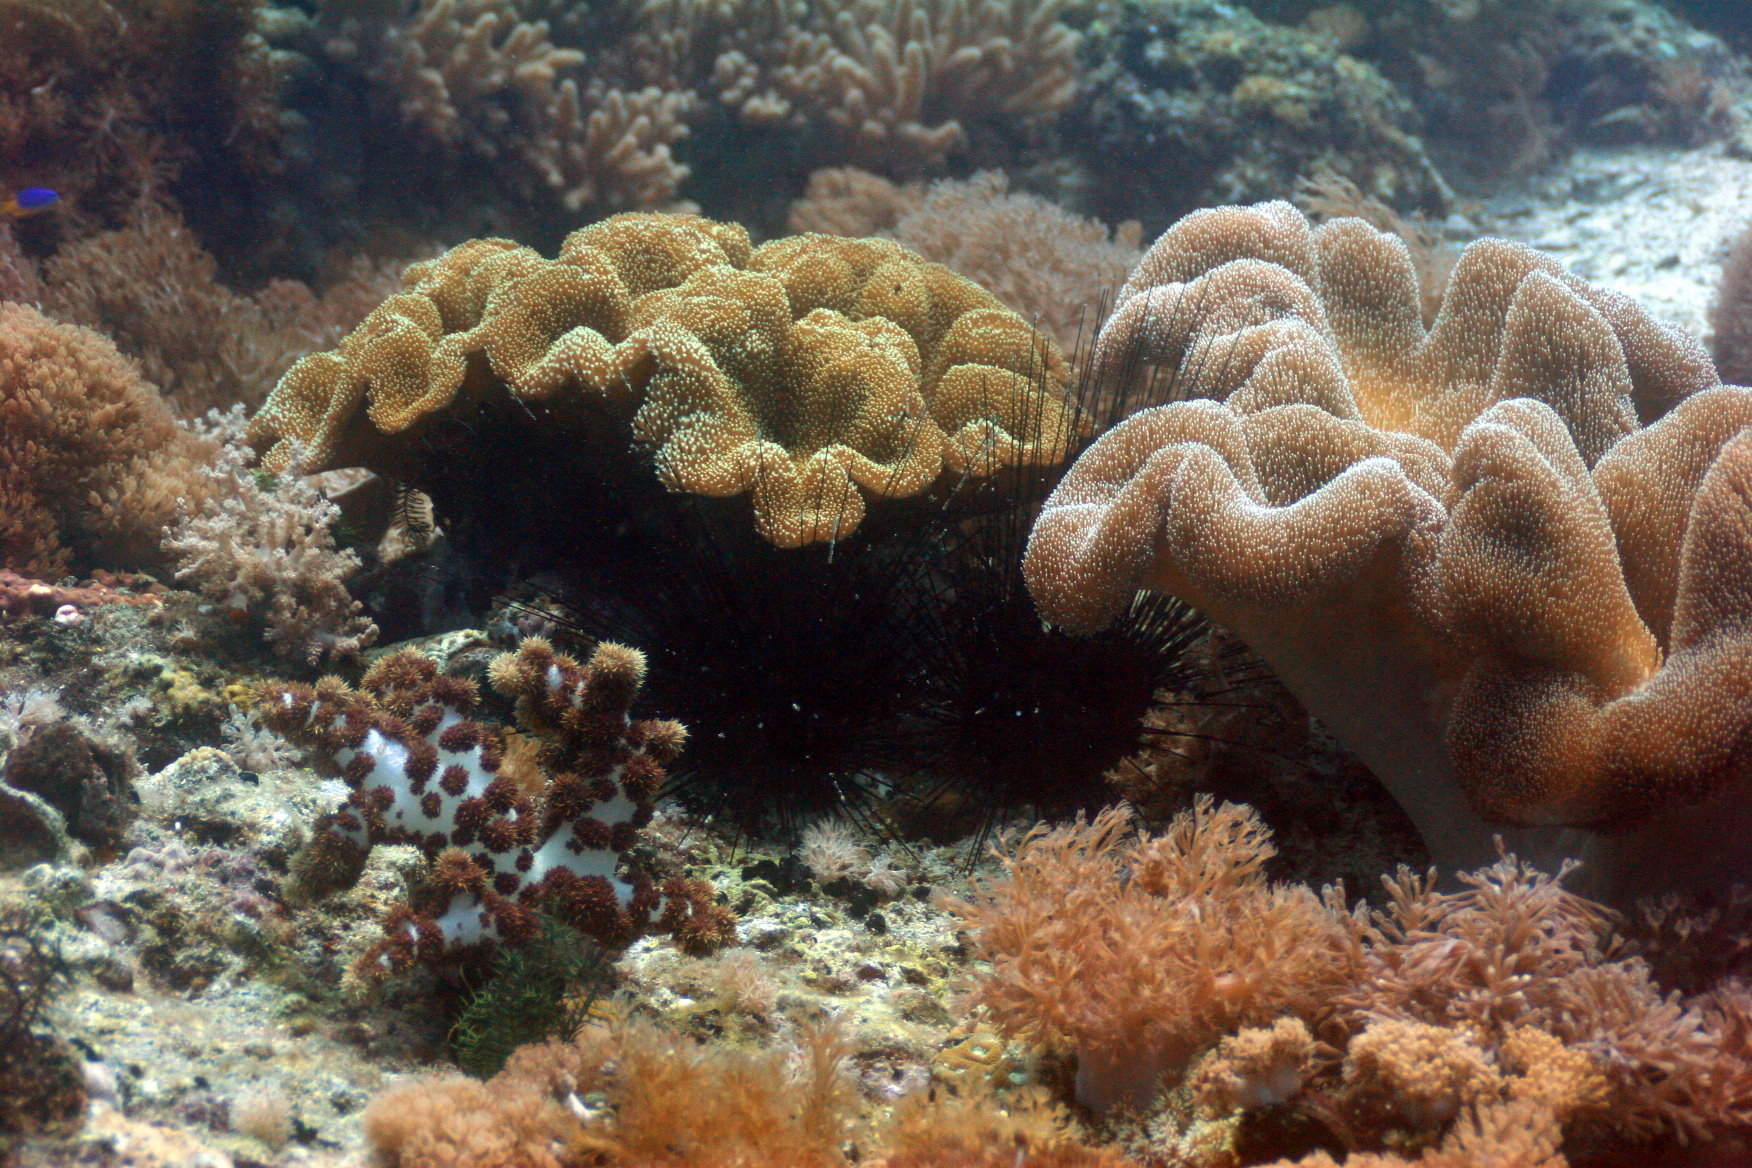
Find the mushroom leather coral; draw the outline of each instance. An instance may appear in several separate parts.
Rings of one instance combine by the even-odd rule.
[[[1607,855],[1636,856],[1655,834],[1727,846],[1739,833],[1723,815],[1746,804],[1727,790],[1748,775],[1752,653],[1752,391],[1722,386],[1700,345],[1657,324],[1624,296],[1589,288],[1539,253],[1505,241],[1481,240],[1465,250],[1435,322],[1425,330],[1413,263],[1402,241],[1349,218],[1314,229],[1287,203],[1196,212],[1156,242],[1122,292],[1093,357],[1102,386],[1159,376],[1176,401],[1139,412],[1095,442],[1054,490],[1032,535],[1024,571],[1044,616],[1073,630],[1103,627],[1139,587],[1173,592],[1235,630],[1391,789],[1444,863],[1471,864],[1490,854],[1488,822],[1616,828],[1660,818],[1643,839],[1591,840],[1598,878],[1624,877]],[[1516,842],[1529,851],[1573,844],[1549,834]],[[1716,794],[1713,808],[1684,807]]]
[[[866,498],[919,496],[937,482],[986,477],[1005,467],[1055,464],[1063,458],[1071,427],[1063,359],[1054,345],[977,285],[890,242],[804,235],[752,247],[742,227],[688,216],[624,213],[572,233],[554,261],[503,239],[476,240],[408,269],[405,291],[382,304],[333,352],[308,356],[289,371],[251,425],[250,437],[270,468],[284,464],[296,443],[304,443],[315,467],[357,463],[396,474],[428,447],[436,430],[493,394],[554,407],[555,418],[593,401],[629,414],[634,442],[651,451],[659,478],[673,490],[720,498],[751,493],[757,529],[773,544],[792,547],[844,537],[862,522]]]

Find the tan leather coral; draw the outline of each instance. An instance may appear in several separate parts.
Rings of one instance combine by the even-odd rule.
[[[1535,251],[1499,240],[1478,241],[1463,254],[1438,317],[1425,331],[1411,259],[1400,240],[1348,219],[1313,230],[1294,208],[1279,203],[1194,213],[1158,240],[1121,293],[1093,357],[1103,388],[1145,384],[1165,403],[1134,414],[1081,456],[1047,503],[1027,550],[1026,577],[1044,616],[1072,630],[1101,628],[1140,587],[1171,591],[1236,630],[1394,791],[1440,859],[1464,864],[1489,855],[1490,823],[1612,827],[1685,813],[1673,808],[1743,782],[1752,763],[1752,389],[1721,387],[1700,345],[1655,323],[1624,297],[1589,288]]]
[[[289,371],[251,425],[250,437],[269,467],[279,467],[301,443],[314,467],[357,464],[388,470],[432,428],[493,394],[562,407],[588,398],[628,415],[635,443],[650,450],[659,476],[670,489],[708,496],[751,495],[757,529],[776,546],[798,546],[848,536],[862,521],[866,498],[916,497],[938,483],[987,477],[1004,468],[1057,464],[1064,456],[1073,423],[1063,359],[1054,345],[983,289],[891,242],[802,235],[752,248],[743,228],[690,216],[625,213],[572,233],[554,261],[506,240],[476,240],[408,269],[404,292],[387,300],[332,352],[308,356]]]

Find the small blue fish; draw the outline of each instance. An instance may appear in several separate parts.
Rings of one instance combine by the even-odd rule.
[[[16,220],[26,218],[44,211],[58,203],[60,196],[55,190],[42,187],[26,187],[9,196],[0,205],[0,215],[4,215]]]

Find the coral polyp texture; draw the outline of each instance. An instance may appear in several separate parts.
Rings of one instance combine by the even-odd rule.
[[[199,505],[211,491],[201,464],[216,452],[216,445],[179,426],[167,402],[109,340],[88,329],[61,324],[22,304],[0,303],[0,565],[25,574],[55,579],[76,566],[137,567],[158,563],[160,531],[174,518],[179,497]]]
[[[619,861],[649,820],[665,768],[685,743],[686,729],[672,721],[633,720],[628,713],[643,681],[644,655],[625,646],[603,643],[583,665],[534,637],[493,661],[489,676],[496,691],[516,700],[519,724],[537,740],[538,782],[523,781],[529,768],[507,767],[504,735],[470,718],[477,696],[473,683],[441,674],[432,659],[409,649],[376,662],[357,691],[330,677],[315,686],[270,685],[258,705],[264,723],[314,752],[353,787],[346,805],[321,820],[297,867],[307,887],[317,894],[355,882],[374,843],[413,843],[432,861],[428,889],[385,919],[385,939],[358,959],[356,971],[367,978],[400,969],[417,960],[445,960],[494,943],[515,945],[532,937],[546,912],[605,944],[619,946],[653,931],[670,934],[687,951],[707,952],[728,940],[731,920],[704,882],[675,878],[658,885],[638,876],[617,876]]]
[[[756,527],[769,542],[788,547],[833,540],[857,530],[868,499],[918,497],[940,483],[985,479],[1004,469],[1058,464],[1074,426],[1063,359],[1054,345],[979,286],[890,242],[804,235],[752,247],[743,228],[690,216],[628,213],[572,233],[554,261],[503,239],[476,240],[407,270],[404,292],[386,301],[332,352],[311,355],[292,367],[251,424],[250,437],[270,469],[282,466],[302,442],[314,468],[361,464],[417,484],[450,427],[467,427],[479,411],[507,405],[543,412],[545,428],[576,426],[580,448],[603,409],[651,456],[659,479],[672,490],[713,497],[751,495]]]
[[[1683,818],[1737,859],[1725,813],[1741,810],[1752,705],[1744,698],[1752,576],[1752,390],[1721,386],[1703,348],[1616,294],[1590,288],[1530,248],[1488,239],[1466,249],[1432,326],[1422,324],[1415,267],[1402,241],[1349,218],[1314,229],[1287,203],[1195,212],[1158,240],[1124,289],[1097,343],[1095,375],[1104,389],[1143,378],[1166,404],[1139,412],[1095,442],[1054,490],[1032,535],[1025,573],[1045,617],[1073,629],[1101,628],[1140,587],[1172,592],[1236,631],[1396,794],[1441,860],[1463,864],[1489,853],[1489,829],[1480,822],[1618,828],[1661,816],[1650,831],[1674,832]],[[1621,834],[1611,847],[1631,856],[1645,845]],[[1682,806],[1715,794],[1711,809]]]

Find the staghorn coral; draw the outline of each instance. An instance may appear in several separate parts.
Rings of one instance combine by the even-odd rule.
[[[1190,215],[1156,243],[1122,293],[1093,357],[1103,391],[1141,379],[1171,404],[1139,412],[1098,440],[1053,492],[1032,535],[1024,571],[1045,616],[1072,629],[1099,628],[1141,585],[1175,593],[1239,634],[1392,790],[1442,862],[1466,865],[1491,848],[1479,816],[1525,824],[1621,825],[1666,815],[1643,835],[1590,841],[1602,888],[1631,878],[1625,859],[1700,831],[1725,845],[1722,869],[1750,860],[1721,809],[1744,805],[1727,794],[1703,814],[1683,807],[1739,781],[1748,710],[1725,679],[1741,667],[1746,545],[1740,483],[1752,465],[1752,392],[1723,387],[1697,344],[1656,324],[1625,297],[1588,288],[1535,251],[1496,240],[1476,242],[1462,256],[1433,327],[1422,327],[1415,270],[1403,242],[1351,219],[1311,229],[1287,203]]]
[[[640,877],[620,880],[615,867],[647,821],[667,763],[680,751],[687,732],[679,723],[631,719],[628,712],[643,682],[644,655],[620,645],[600,644],[584,666],[533,637],[490,666],[493,689],[516,702],[519,724],[540,741],[537,791],[502,771],[506,750],[500,733],[470,719],[477,695],[472,683],[440,675],[433,660],[409,649],[379,659],[356,692],[331,676],[315,686],[269,684],[257,705],[263,723],[313,751],[354,788],[346,805],[321,820],[298,868],[307,887],[316,894],[356,881],[370,847],[379,842],[412,842],[431,860],[431,886],[411,904],[396,907],[385,921],[385,938],[355,962],[355,977],[376,978],[420,960],[452,959],[493,943],[518,944],[533,935],[542,911],[606,944],[623,945],[649,931],[672,933],[685,950],[708,951],[726,943],[730,919],[702,882],[675,878],[656,885]]]
[[[244,468],[249,456],[241,447],[227,446],[206,472],[213,486],[204,508],[197,513],[179,499],[176,524],[165,529],[163,550],[175,558],[177,580],[190,582],[230,620],[258,620],[266,638],[281,656],[314,664],[323,659],[350,659],[375,641],[378,630],[348,593],[344,583],[362,564],[354,552],[336,550],[332,529],[340,511],[294,468],[266,483]]]
[[[757,528],[774,545],[790,547],[843,538],[862,522],[866,498],[918,497],[942,480],[986,478],[1008,468],[1052,465],[1063,457],[1072,426],[1062,358],[1052,345],[981,289],[887,241],[801,236],[751,249],[743,229],[692,217],[625,214],[573,233],[554,262],[504,240],[477,240],[408,270],[405,292],[386,301],[333,353],[315,354],[295,364],[251,423],[250,438],[270,468],[284,466],[295,442],[307,445],[313,467],[362,464],[428,489],[443,514],[443,490],[427,483],[445,468],[430,457],[437,434],[472,410],[541,407],[550,426],[604,409],[630,422],[634,442],[650,450],[658,477],[669,489],[713,498],[750,494]]]
[[[1317,1018],[1334,992],[1351,984],[1357,973],[1343,907],[1305,887],[1274,884],[1265,878],[1263,868],[1274,853],[1267,831],[1250,808],[1200,797],[1159,836],[1140,836],[1129,830],[1129,812],[1114,807],[1065,827],[1034,829],[1005,860],[1005,878],[950,906],[965,922],[976,948],[992,966],[973,996],[1002,1030],[1047,1045],[1067,1044],[1077,1051],[1077,1097],[1092,1107],[1147,1103],[1161,1078],[1178,1079],[1201,1048],[1238,1028],[1265,1025],[1285,1013]]]
[[[28,576],[57,578],[73,566],[136,567],[159,562],[159,532],[174,515],[177,499],[204,501],[210,488],[200,469],[214,446],[180,427],[156,389],[106,339],[86,329],[57,323],[23,304],[0,303],[0,564]]]

